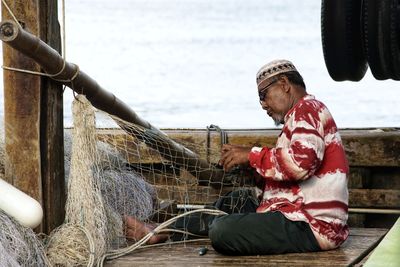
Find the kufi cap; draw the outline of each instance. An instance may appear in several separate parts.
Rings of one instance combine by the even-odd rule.
[[[293,63],[287,60],[274,60],[267,64],[262,67],[261,68],[258,72],[256,77],[257,85],[260,85],[263,81],[272,77],[276,75],[284,73],[293,71],[297,71],[297,70],[293,64]]]

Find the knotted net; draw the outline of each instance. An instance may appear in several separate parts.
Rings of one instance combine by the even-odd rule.
[[[156,129],[148,129],[119,119],[96,110],[84,96],[78,95],[73,104],[73,128],[65,130],[65,166],[66,180],[68,185],[65,222],[45,239],[45,249],[48,260],[54,266],[85,266],[102,265],[104,260],[118,257],[146,245],[146,241],[154,234],[171,230],[170,225],[178,218],[187,214],[199,211],[221,216],[222,211],[204,209],[204,204],[211,203],[227,192],[247,185],[243,183],[247,174],[237,169],[230,173],[223,172],[217,165],[219,154],[219,148],[210,148],[207,141],[196,143],[191,138],[172,140]],[[142,222],[154,224],[154,230],[139,240],[126,239],[124,224],[124,216],[131,216]],[[96,122],[112,121],[116,123],[114,128],[96,128]],[[44,255],[39,244],[37,255]],[[14,257],[9,257],[10,266],[13,266]]]

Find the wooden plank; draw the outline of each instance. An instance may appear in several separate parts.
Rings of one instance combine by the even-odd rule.
[[[349,227],[364,227],[365,217],[366,217],[365,214],[349,214],[347,224],[348,222]]]
[[[396,267],[400,266],[400,259],[399,255],[400,249],[400,217],[395,224],[387,234],[385,237],[374,251],[367,261],[364,266],[366,267],[370,267],[374,266],[378,267],[382,266],[383,267]]]
[[[61,84],[57,83],[46,77],[42,77],[41,82],[42,89],[41,92],[41,120],[40,124],[41,160],[43,192],[44,214],[44,232],[48,234],[55,228],[59,226],[64,221],[65,193],[64,165],[64,156],[63,133],[64,129],[63,120],[63,93]],[[40,38],[58,51],[61,52],[61,42],[60,31],[58,21],[58,14],[57,1],[49,0],[39,1],[39,26]]]
[[[6,153],[5,162],[5,177],[7,181],[34,198],[42,204],[41,162],[40,145],[40,112],[41,90],[41,78],[38,76],[5,70],[3,78],[4,80],[4,112],[5,134],[5,149]],[[6,1],[24,28],[37,35],[39,34],[38,23],[38,1],[32,1],[18,0],[10,1]],[[3,62],[5,66],[36,71],[40,71],[39,67],[30,59],[3,44]],[[10,15],[6,9],[2,7],[2,20],[11,19]]]
[[[365,188],[386,189],[400,189],[400,168],[398,167],[388,167],[384,168],[378,167],[374,167],[376,168],[370,168],[371,170],[371,176],[366,179],[365,180],[364,184]],[[400,151],[399,154],[400,156]]]
[[[377,129],[344,129],[340,131],[348,159],[351,166],[389,166],[396,167],[400,166],[400,158],[398,154],[400,150],[400,130],[399,128],[381,130]],[[221,143],[220,133],[210,132],[210,146],[207,150],[207,131],[202,129],[162,129],[167,135],[177,142],[182,142],[202,158],[210,158],[211,162],[216,163],[219,159],[219,154]],[[228,142],[234,144],[265,146],[274,147],[280,131],[268,129],[248,129],[238,130],[226,129],[225,131],[228,137]],[[99,131],[100,134],[106,134],[114,136],[122,134],[122,131],[108,129]],[[146,147],[141,148],[146,149]]]
[[[175,186],[163,185],[161,186],[157,185],[155,186],[157,193],[158,199],[163,199],[176,200],[177,204],[184,204],[182,203],[191,204],[205,204],[212,203],[220,197],[218,196],[224,195],[233,189],[230,187],[225,187],[220,190],[215,189],[209,186]]]
[[[156,247],[140,249],[126,256],[108,262],[104,265],[110,267],[117,266],[121,267],[128,266],[224,266],[347,266],[352,263],[363,253],[375,246],[377,241],[386,233],[386,229],[351,229],[349,239],[338,249],[329,251],[312,253],[292,253],[280,255],[250,256],[225,256],[215,252],[208,241],[180,244],[166,244]],[[203,256],[199,256],[198,251],[201,246],[208,246],[209,252]]]
[[[351,188],[364,188],[364,184],[366,179],[370,177],[370,169],[363,167],[365,168],[355,167],[350,167],[350,171],[348,179],[348,187]]]
[[[202,204],[214,202],[221,194],[224,194],[234,189],[233,187],[225,187],[220,190],[214,189],[208,186],[191,185],[189,184],[185,186],[173,185],[155,185],[159,199],[166,199],[175,200],[179,203]],[[349,207],[386,208],[400,208],[400,190],[363,189],[349,189]]]
[[[349,207],[359,207],[380,208],[400,208],[400,190],[384,189],[349,189]]]
[[[397,154],[400,150],[400,130],[399,128],[381,130],[377,129],[342,129],[340,131],[350,165],[355,166],[400,166],[400,159]],[[226,129],[225,131],[228,137],[228,142],[234,144],[266,146],[274,146],[281,130],[259,129],[252,129],[234,130]],[[197,130],[166,129],[164,130],[172,139],[181,140],[185,136],[190,135],[194,136],[191,142],[197,142],[196,136],[201,136],[201,140],[204,140],[204,136],[208,133],[204,130]],[[212,151],[218,153],[211,158],[216,162],[219,158],[219,151],[220,141],[219,134],[216,133],[211,136],[211,147]]]
[[[400,166],[400,159],[399,155],[400,147],[400,131],[396,130],[397,131],[385,132],[369,132],[357,135],[358,134],[342,134],[342,138],[350,165],[357,166],[392,166],[396,167]]]

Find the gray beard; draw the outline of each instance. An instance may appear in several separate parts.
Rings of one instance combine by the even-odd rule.
[[[278,119],[274,119],[274,122],[275,126],[280,126],[282,124],[280,120]]]
[[[279,125],[283,124],[283,120],[281,116],[280,115],[276,117],[278,118],[273,118],[275,126],[281,126]]]

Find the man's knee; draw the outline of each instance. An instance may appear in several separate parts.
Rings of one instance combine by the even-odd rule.
[[[222,217],[216,218],[210,226],[209,232],[209,236],[212,245],[215,250],[221,253],[226,254],[233,254],[232,248],[237,232],[234,228],[236,228],[231,224],[229,219],[229,215],[227,215]]]
[[[209,234],[208,232],[209,237],[212,242],[214,241],[218,242],[222,237],[222,233],[225,227],[225,224],[222,220],[221,222],[221,218],[216,218],[209,227]]]

